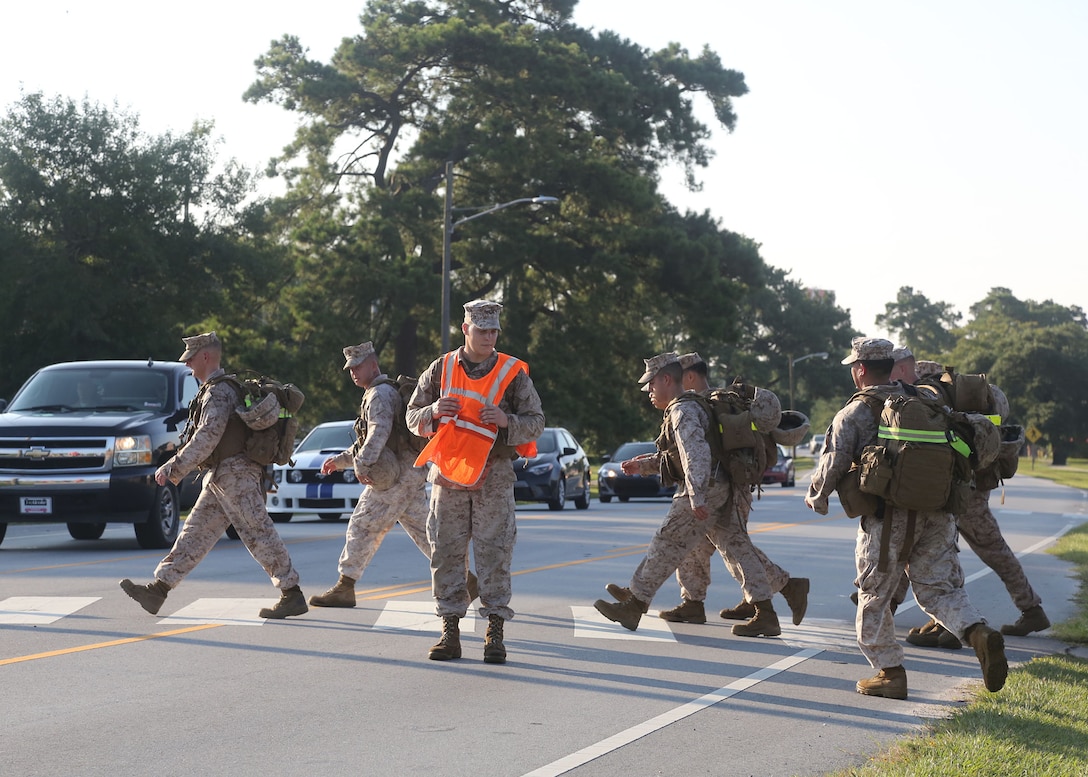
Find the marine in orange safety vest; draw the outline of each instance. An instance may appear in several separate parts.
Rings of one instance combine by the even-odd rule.
[[[504,663],[507,658],[502,624],[514,616],[511,601],[511,565],[516,536],[513,460],[518,454],[531,457],[546,420],[525,362],[496,350],[501,304],[487,300],[476,300],[465,305],[464,346],[435,360],[422,374],[406,411],[406,425],[417,434],[431,438],[415,462],[418,467],[430,463],[428,477],[433,487],[426,531],[432,547],[431,566],[436,612],[443,620],[443,637],[428,653],[431,660],[450,660],[462,657],[458,622],[466,613],[470,599],[466,585],[465,560],[470,550],[479,584],[480,615],[488,620],[483,659],[488,663]]]

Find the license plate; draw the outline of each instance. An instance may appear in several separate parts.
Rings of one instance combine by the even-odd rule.
[[[20,498],[20,514],[41,514],[45,515],[52,514],[52,504],[51,497],[31,497],[25,496]]]

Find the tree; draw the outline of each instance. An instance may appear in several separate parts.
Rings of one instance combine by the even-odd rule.
[[[4,276],[0,322],[7,335],[0,343],[0,362],[6,367],[1,386],[8,395],[36,368],[55,361],[82,358],[174,358],[186,326],[216,312],[220,314],[246,296],[246,289],[263,285],[268,259],[244,228],[261,220],[242,205],[250,187],[248,173],[231,165],[215,174],[210,125],[198,125],[183,136],[145,137],[135,115],[88,102],[46,97],[39,93],[24,95],[0,123],[0,266]]]
[[[962,330],[957,331],[957,344],[950,354],[950,361],[960,372],[983,372],[1007,394],[1012,410],[1012,423],[1037,427],[1051,446],[1054,465],[1064,465],[1072,452],[1088,450],[1088,402],[1082,388],[1088,380],[1088,322],[1082,309],[1075,306],[1066,308],[1048,300],[1041,303],[1019,300],[1006,288],[994,287],[985,298],[970,308],[972,318]]]
[[[742,73],[727,69],[709,48],[694,57],[675,44],[653,53],[607,31],[596,36],[570,22],[573,0],[431,0],[373,0],[361,14],[362,33],[345,39],[328,64],[310,59],[295,37],[285,36],[257,61],[258,77],[244,98],[275,103],[302,115],[300,130],[276,165],[291,185],[282,207],[293,217],[289,232],[295,253],[292,282],[283,287],[294,339],[313,353],[338,353],[346,326],[395,353],[382,359],[400,372],[418,371],[435,355],[443,326],[459,324],[457,303],[484,295],[506,303],[502,347],[529,359],[551,423],[569,426],[600,451],[633,436],[651,435],[658,421],[634,386],[643,358],[686,342],[759,347],[767,338],[742,342],[746,333],[760,331],[748,318],[759,313],[751,304],[770,279],[754,242],[728,232],[704,214],[679,214],[658,194],[657,177],[662,164],[679,164],[696,187],[696,171],[709,160],[709,129],[694,118],[693,100],[708,100],[720,128],[729,132],[737,121],[731,101],[747,92]],[[458,228],[453,249],[454,322],[437,322],[442,244],[442,197],[446,162],[455,163],[454,206],[485,205],[541,194],[561,197],[561,209],[506,209]],[[355,409],[349,387],[340,407]]]
[[[956,338],[951,331],[957,326],[961,316],[949,303],[939,302],[931,303],[925,295],[915,292],[912,287],[904,286],[899,289],[895,303],[888,303],[885,307],[885,313],[876,317],[875,324],[896,336],[898,343],[911,349],[919,358],[936,359],[939,354],[947,352],[956,344]]]

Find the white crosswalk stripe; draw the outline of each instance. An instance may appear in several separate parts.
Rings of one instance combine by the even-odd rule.
[[[275,601],[266,597],[261,599],[243,598],[202,598],[161,619],[157,624],[171,626],[201,624],[210,624],[258,626],[267,622],[257,614],[261,608],[274,606]]]
[[[442,621],[435,613],[435,606],[433,600],[427,601],[391,601],[386,603],[373,628],[381,630],[427,632],[442,633]],[[475,629],[477,619],[471,610],[459,622],[459,628],[462,633],[473,633]]]
[[[11,597],[0,601],[0,624],[24,624],[43,625],[53,623],[98,601],[102,597],[63,597],[41,596],[25,596],[23,597]]]
[[[619,624],[609,620],[602,615],[592,606],[570,606],[574,622],[574,638],[670,642],[677,641],[666,621],[660,619],[656,610],[648,611],[640,621],[637,631],[631,631]]]

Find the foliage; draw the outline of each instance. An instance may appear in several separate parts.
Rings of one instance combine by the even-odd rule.
[[[923,354],[938,354],[950,350],[956,343],[951,331],[958,325],[961,315],[955,312],[950,304],[941,302],[931,303],[922,293],[915,293],[913,287],[900,287],[896,301],[886,305],[884,314],[876,316],[875,325],[896,335],[898,344],[908,347],[921,359]]]
[[[214,172],[210,125],[198,125],[184,135],[145,136],[133,114],[95,104],[27,93],[0,122],[0,271],[6,280],[0,292],[0,326],[8,334],[0,343],[0,362],[6,367],[0,382],[0,395],[9,396],[34,369],[59,360],[95,358],[176,358],[189,324],[245,298],[247,288],[263,287],[269,257],[252,228],[261,222],[259,209],[243,206],[252,184],[248,173],[229,164],[223,172]]]

